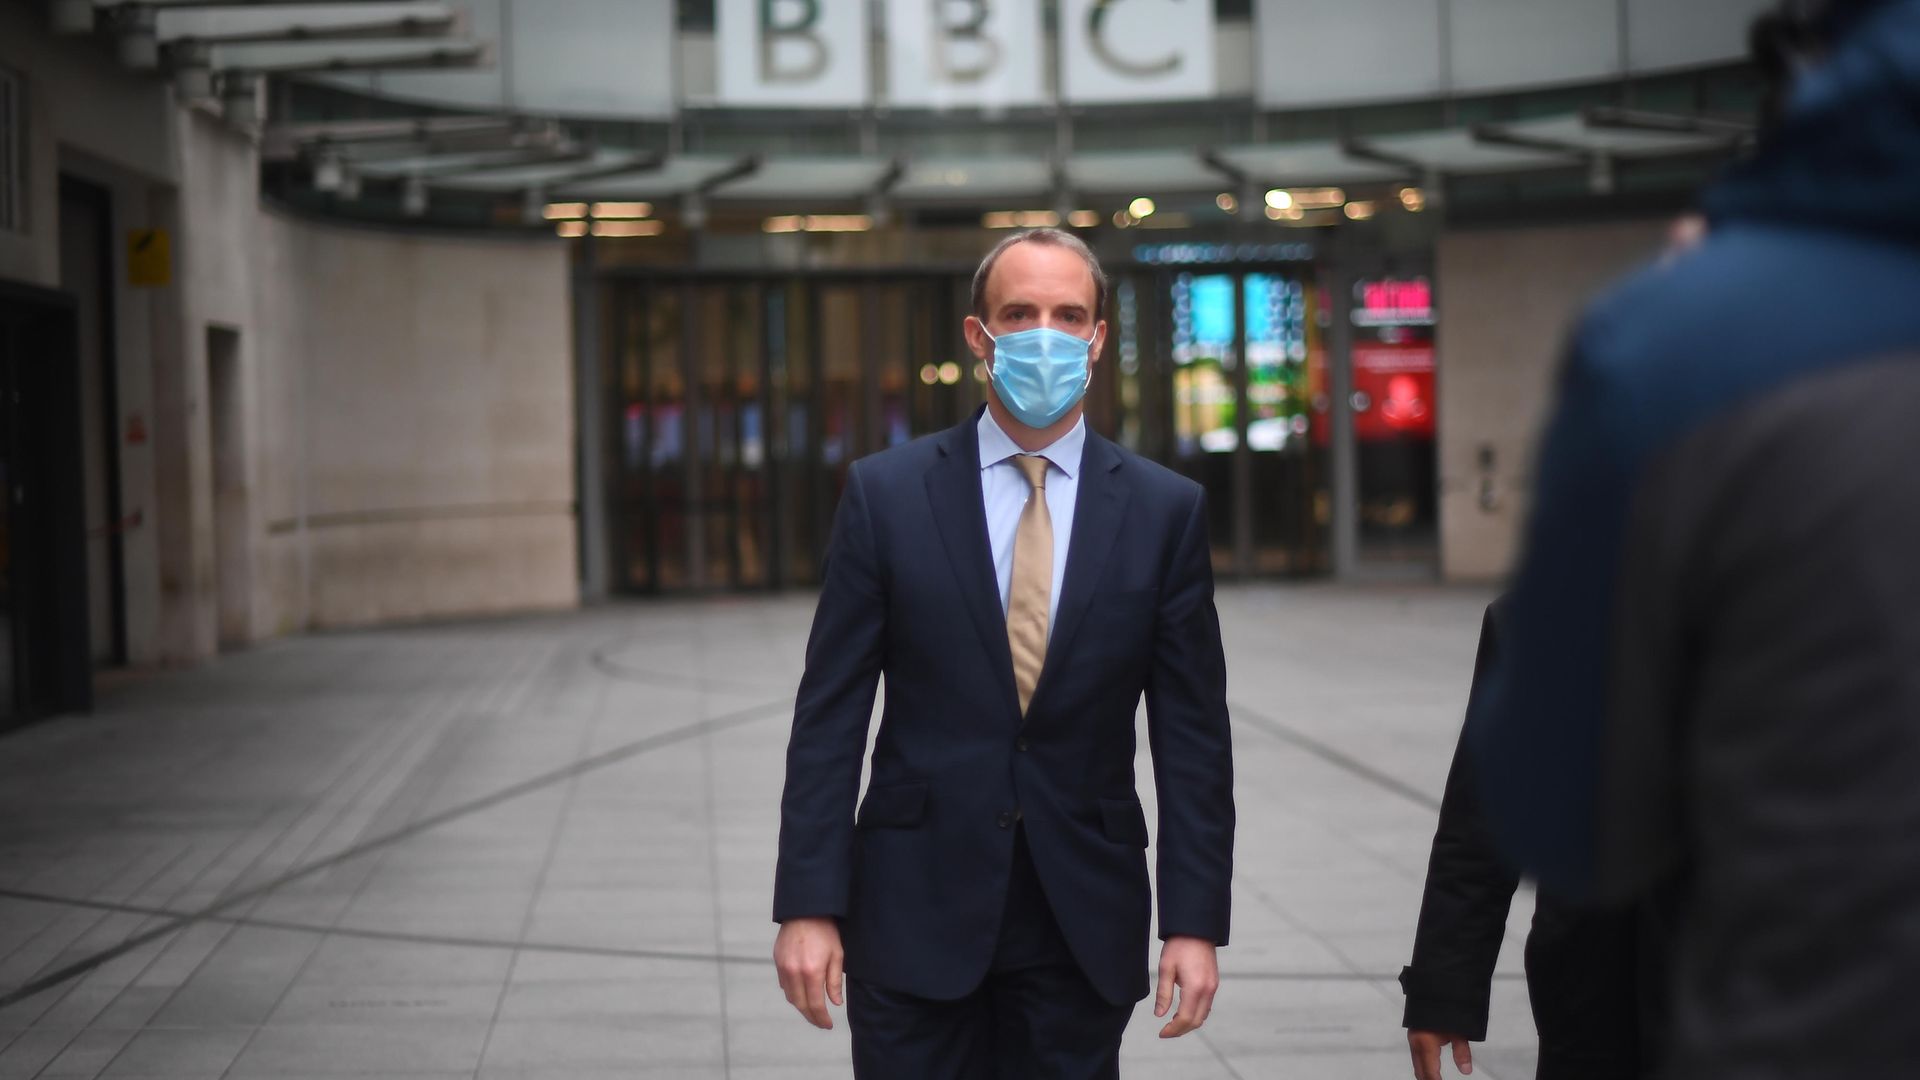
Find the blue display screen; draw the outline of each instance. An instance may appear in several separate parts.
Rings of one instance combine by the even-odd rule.
[[[1228,275],[1193,276],[1190,283],[1189,299],[1191,310],[1193,342],[1211,345],[1229,345],[1235,340],[1235,302],[1232,277]]]

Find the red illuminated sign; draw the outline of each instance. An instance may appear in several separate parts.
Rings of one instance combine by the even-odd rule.
[[[1431,286],[1426,278],[1409,280],[1386,279],[1358,282],[1355,287],[1356,305],[1351,315],[1354,325],[1367,327],[1406,326],[1431,326],[1434,322]]]
[[[1434,352],[1430,343],[1356,345],[1352,350],[1355,436],[1362,441],[1386,440],[1410,437],[1431,439],[1435,433],[1435,399]]]

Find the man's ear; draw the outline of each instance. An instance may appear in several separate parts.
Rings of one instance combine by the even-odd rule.
[[[1097,363],[1103,353],[1108,327],[1108,323],[1104,319],[1097,322],[1094,335],[1091,340],[1089,359],[1090,364]]]
[[[972,353],[979,360],[984,362],[990,359],[992,354],[992,343],[981,320],[977,316],[968,315],[963,323],[963,332]]]

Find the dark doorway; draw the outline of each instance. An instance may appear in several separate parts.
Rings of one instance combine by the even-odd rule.
[[[89,709],[92,689],[84,512],[84,473],[78,422],[81,410],[76,309],[69,296],[0,282],[0,486],[5,495],[0,507],[0,729],[51,713]]]
[[[63,175],[60,186],[59,242],[62,290],[74,299],[76,321],[80,406],[77,414],[82,452],[91,653],[95,665],[112,666],[127,662],[124,574],[123,521],[119,466],[115,302],[115,271],[111,191],[104,187]]]
[[[242,646],[251,641],[251,554],[249,522],[249,488],[245,464],[244,403],[241,387],[241,335],[237,329],[209,325],[206,339],[208,372],[211,463],[214,494],[215,556],[219,645],[224,649]]]

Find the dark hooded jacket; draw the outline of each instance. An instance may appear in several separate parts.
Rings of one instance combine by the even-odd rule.
[[[1467,724],[1490,827],[1520,866],[1560,893],[1634,897],[1665,881],[1677,897],[1667,1075],[1686,1079],[1920,1076],[1920,589],[1920,0],[1868,3],[1795,86],[1784,118],[1757,156],[1708,195],[1712,234],[1696,251],[1639,273],[1592,307],[1575,335],[1537,467],[1537,496],[1511,598],[1509,642]]]

